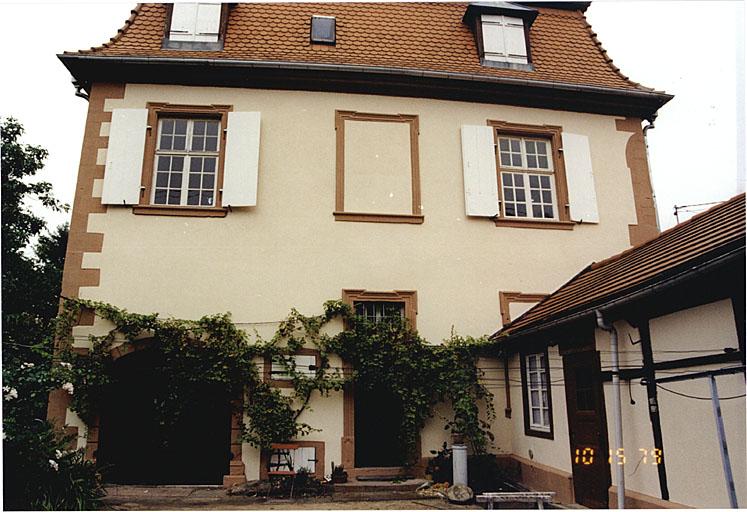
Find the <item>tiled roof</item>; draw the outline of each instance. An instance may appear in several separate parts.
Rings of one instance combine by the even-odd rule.
[[[593,86],[625,90],[652,91],[623,76],[603,49],[581,11],[537,6],[539,13],[531,28],[530,42],[533,71],[493,68],[480,65],[474,34],[462,21],[468,3],[331,3],[238,3],[230,11],[223,51],[189,51],[162,49],[167,7],[163,4],[139,4],[116,37],[99,47],[72,53],[80,55],[220,59],[369,66],[468,74]],[[311,15],[335,16],[337,20],[337,42],[335,46],[312,45],[309,41]]]
[[[745,195],[741,194],[706,211],[662,233],[654,239],[602,261],[590,265],[556,291],[495,334],[493,338],[517,337],[529,330],[538,328],[545,324],[624,295],[665,277],[687,269],[689,265],[707,254],[739,244],[744,248],[745,232]]]

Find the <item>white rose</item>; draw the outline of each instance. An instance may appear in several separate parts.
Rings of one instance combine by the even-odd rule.
[[[7,388],[9,389],[5,392],[7,393],[4,398],[7,402],[13,399],[18,398],[18,393],[16,389],[14,388]]]
[[[62,385],[62,389],[68,392],[68,394],[73,395],[74,391],[74,387],[72,383],[68,382],[67,382]]]
[[[60,450],[56,450],[55,453],[55,458],[58,459],[62,458],[64,454]]]
[[[56,471],[60,470],[59,469],[59,464],[55,461],[51,459],[48,461],[51,467]]]
[[[35,366],[34,363],[29,362],[25,362],[21,364],[21,369],[33,368]]]
[[[59,362],[60,366],[67,369],[71,369],[72,368],[72,364],[68,362]]]

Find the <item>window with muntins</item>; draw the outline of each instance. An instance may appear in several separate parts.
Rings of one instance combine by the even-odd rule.
[[[551,404],[549,386],[549,372],[546,353],[525,354],[522,366],[526,416],[525,425],[528,432],[551,434],[552,430]]]
[[[530,219],[541,219],[558,220],[558,214],[555,179],[552,154],[552,142],[548,139],[517,137],[498,134],[498,151],[500,171],[500,189],[502,197],[502,210],[503,216]]]
[[[158,125],[158,140],[155,159],[154,182],[151,201],[154,205],[200,206],[215,207],[217,179],[219,165],[221,121],[216,119],[160,118]]]
[[[375,301],[367,301],[363,302],[354,302],[355,315],[362,317],[369,321],[376,323],[390,321],[400,321],[404,319],[405,309],[405,302]]]

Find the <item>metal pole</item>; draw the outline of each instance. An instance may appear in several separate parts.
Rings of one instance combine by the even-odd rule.
[[[735,488],[728,451],[726,438],[716,381],[714,375],[710,375],[710,384],[713,409],[719,440],[723,469],[730,503],[730,507],[736,509],[738,506]]]

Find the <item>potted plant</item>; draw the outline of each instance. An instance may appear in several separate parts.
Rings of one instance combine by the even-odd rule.
[[[333,484],[338,483],[347,483],[348,475],[346,471],[344,471],[344,466],[340,465],[336,467],[333,461],[332,463],[332,467],[331,480]]]

